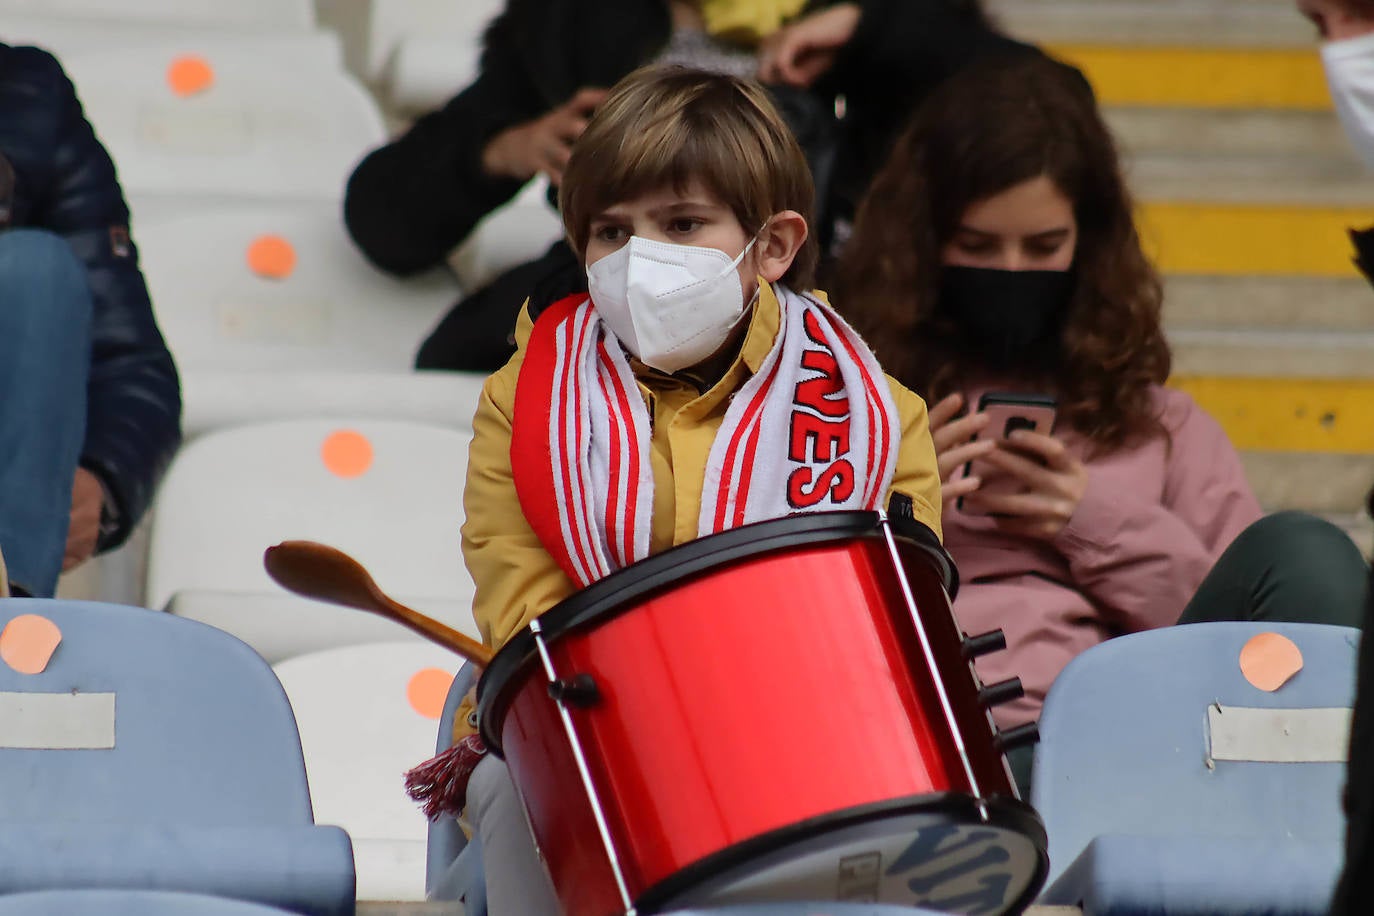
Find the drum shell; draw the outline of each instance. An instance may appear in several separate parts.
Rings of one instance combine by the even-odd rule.
[[[587,708],[569,707],[631,900],[695,862],[760,835],[846,809],[931,793],[1015,794],[984,711],[937,568],[926,551],[898,541],[931,656],[918,636],[887,539],[873,533],[730,561],[623,606],[609,606],[596,622],[559,633],[548,642],[552,666],[561,678],[590,673],[600,698]],[[542,670],[534,666],[509,683],[500,741],[560,898],[577,914],[600,915],[624,909],[572,753]]]

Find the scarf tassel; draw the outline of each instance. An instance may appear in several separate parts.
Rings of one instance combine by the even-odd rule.
[[[469,735],[433,758],[406,772],[404,776],[407,795],[422,806],[423,813],[429,820],[434,821],[445,815],[458,817],[465,805],[467,787],[473,771],[489,751],[479,735]]]

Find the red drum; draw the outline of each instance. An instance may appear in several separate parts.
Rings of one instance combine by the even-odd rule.
[[[986,706],[1017,691],[1017,684],[979,686],[970,658],[997,639],[965,640],[950,611],[953,567],[932,532],[908,520],[897,536],[890,521],[875,512],[802,515],[738,528],[676,547],[606,578],[549,611],[497,653],[478,687],[481,730],[488,744],[506,759],[561,902],[569,916],[647,913],[683,906],[783,900],[892,902],[970,913],[1005,912],[1030,902],[1046,870],[1044,826],[1017,796]]]

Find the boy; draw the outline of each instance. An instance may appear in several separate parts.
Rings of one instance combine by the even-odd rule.
[[[590,291],[519,319],[516,356],[488,380],[476,413],[465,494],[464,557],[477,585],[473,612],[487,644],[497,647],[569,594],[639,559],[711,532],[799,512],[885,508],[893,491],[911,499],[913,517],[939,532],[939,477],[923,401],[885,376],[858,336],[820,300],[793,292],[809,288],[817,255],[806,224],[814,193],[803,153],[759,87],[733,78],[680,69],[637,71],[612,89],[579,139],[565,173],[560,203],[569,243],[587,269]],[[487,756],[477,767],[467,788],[467,814],[481,840],[493,914],[559,912],[502,762]],[[458,738],[471,733],[467,715],[459,715]]]

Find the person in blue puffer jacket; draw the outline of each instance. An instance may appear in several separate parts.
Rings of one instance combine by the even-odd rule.
[[[181,398],[176,368],[157,326],[129,228],[129,213],[111,160],[85,117],[73,86],[54,57],[41,49],[0,45],[0,544],[15,594],[51,596],[59,573],[123,542],[146,509],[159,478],[180,441]]]

